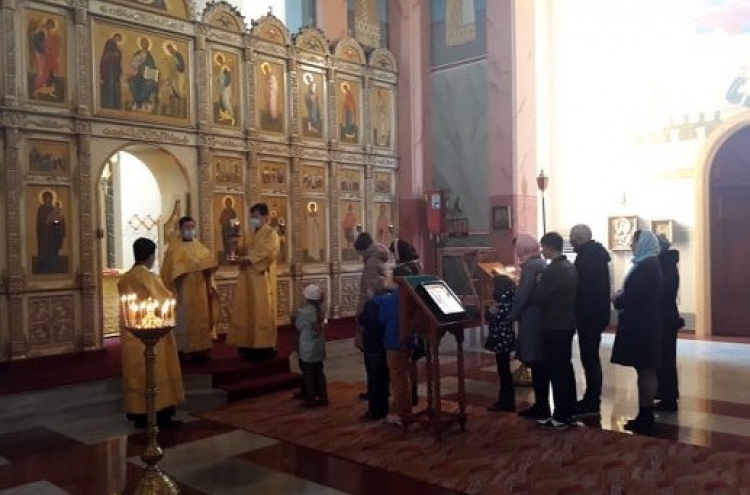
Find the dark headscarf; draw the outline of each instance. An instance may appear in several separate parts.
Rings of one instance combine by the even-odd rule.
[[[355,250],[359,251],[363,251],[367,249],[373,242],[372,236],[366,232],[361,232],[357,237],[355,241],[353,246]]]

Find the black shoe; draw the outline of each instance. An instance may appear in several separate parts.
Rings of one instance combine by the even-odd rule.
[[[540,419],[536,422],[540,427],[544,429],[555,430],[566,430],[575,423],[571,420],[573,419],[561,420],[555,419],[554,417],[550,417],[546,419]]]
[[[654,419],[653,409],[649,408],[641,408],[636,418],[627,422],[623,428],[634,433],[645,434],[651,433],[654,427],[655,417]]]
[[[587,417],[600,416],[601,414],[600,408],[598,405],[594,406],[588,401],[581,400],[576,403],[575,407],[574,416],[581,418]]]
[[[329,401],[327,399],[323,398],[316,398],[314,399],[310,399],[305,401],[303,404],[304,407],[309,408],[325,407],[329,405]]]
[[[499,401],[487,407],[487,411],[492,412],[515,412],[516,410],[515,404],[508,402],[503,402]]]
[[[179,420],[171,419],[160,422],[158,422],[158,428],[163,430],[172,429],[178,428],[183,425],[183,421]]]
[[[361,400],[368,400],[368,394],[366,393],[360,393],[358,397]]]
[[[419,396],[415,394],[416,395],[412,395],[412,399],[411,400],[412,406],[414,406],[418,405],[419,401]]]
[[[362,421],[379,421],[383,419],[387,416],[387,414],[383,414],[375,413],[369,411],[362,415],[359,419]]]
[[[664,400],[663,399],[655,402],[654,405],[653,410],[657,412],[678,412],[679,408],[676,400],[672,401]]]
[[[524,410],[519,412],[518,415],[520,417],[532,419],[548,419],[551,414],[550,408],[543,408],[545,407],[535,404],[534,405]]]

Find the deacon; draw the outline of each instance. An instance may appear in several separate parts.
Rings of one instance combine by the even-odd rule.
[[[182,377],[174,334],[170,332],[156,344],[155,384],[158,390],[156,398],[157,424],[160,428],[180,425],[179,421],[173,420],[177,405],[185,401]],[[141,341],[122,328],[121,335],[122,369],[124,405],[127,417],[134,422],[137,427],[143,428],[147,426],[145,395],[146,380],[145,373],[144,346]],[[148,238],[138,238],[133,245],[135,264],[118,282],[118,290],[121,297],[133,294],[140,300],[151,298],[157,301],[164,301],[173,297],[160,278],[150,271],[155,261],[156,244]]]
[[[212,347],[212,338],[216,336],[216,327],[219,315],[219,300],[214,277],[218,264],[212,253],[196,239],[195,231],[196,223],[191,217],[183,217],[179,220],[180,238],[174,237],[168,246],[161,270],[161,276],[165,284],[176,295],[176,322],[175,333],[181,357],[185,360],[203,362],[209,358],[208,354]]]
[[[241,355],[250,360],[265,360],[275,356],[277,341],[276,314],[276,263],[280,248],[279,238],[275,229],[269,225],[269,208],[264,202],[251,207],[251,228],[249,233],[244,236],[238,248],[239,264],[239,276],[231,310],[230,323],[227,342],[237,346]]]

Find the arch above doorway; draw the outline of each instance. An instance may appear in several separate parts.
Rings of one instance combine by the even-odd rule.
[[[711,222],[712,218],[711,197],[711,187],[713,175],[713,167],[721,149],[739,132],[744,129],[750,129],[750,110],[740,113],[727,120],[708,137],[698,157],[696,164],[696,183],[695,187],[696,195],[696,260],[695,264],[696,278],[696,336],[705,337],[712,335],[712,323],[714,306],[712,302],[713,284],[712,248],[711,244],[712,234]]]

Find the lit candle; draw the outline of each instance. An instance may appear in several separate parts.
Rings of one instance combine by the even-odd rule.
[[[128,296],[124,295],[120,297],[121,307],[121,314],[123,319],[127,324],[127,297]]]

